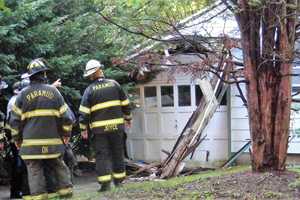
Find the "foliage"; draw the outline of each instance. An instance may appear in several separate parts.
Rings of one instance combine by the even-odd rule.
[[[2,11],[5,7],[5,3],[4,0],[0,0],[0,8]]]
[[[121,82],[130,89],[133,88],[133,84],[129,83],[126,72],[122,69],[111,67],[111,58],[124,54],[129,47],[131,37],[126,34],[121,34],[119,30],[114,30],[104,22],[98,14],[93,0],[6,0],[5,5],[8,9],[1,9],[0,16],[0,72],[6,81],[10,86],[15,82],[20,79],[20,75],[26,71],[26,67],[33,58],[44,57],[48,62],[51,70],[49,74],[50,81],[52,82],[60,78],[64,87],[59,88],[67,102],[76,114],[79,106],[81,95],[88,84],[87,80],[83,79],[83,70],[86,62],[90,59],[98,59],[104,63],[106,76]],[[7,102],[12,93],[11,87],[9,88],[0,99],[1,110],[5,111]],[[88,150],[81,148],[80,151],[84,154],[89,154]],[[80,133],[77,125],[74,130],[74,134]],[[79,146],[84,147],[85,143]],[[4,5],[1,1],[0,6]]]
[[[85,64],[89,59],[94,58],[101,60],[105,66],[105,73],[108,78],[116,79],[122,84],[124,89],[128,92],[134,87],[134,83],[130,82],[128,78],[128,69],[113,67],[111,62],[112,58],[126,55],[133,46],[143,42],[145,38],[129,34],[115,27],[108,23],[99,15],[100,11],[106,14],[112,15],[123,21],[134,24],[140,19],[145,19],[139,26],[149,26],[155,24],[156,14],[172,20],[176,20],[195,11],[203,1],[185,1],[160,0],[155,2],[142,0],[115,0],[111,1],[87,0],[0,0],[0,73],[4,79],[10,86],[15,82],[19,80],[22,73],[26,72],[26,67],[31,60],[40,57],[44,57],[48,62],[51,70],[49,77],[52,82],[59,78],[61,79],[63,86],[60,90],[73,111],[77,111],[82,92],[86,88],[88,81],[83,79],[82,75]],[[1,103],[1,110],[4,111],[8,100],[12,93],[11,88],[6,90],[4,98],[0,99]],[[134,21],[131,17],[135,17]]]
[[[145,38],[132,35],[120,30],[103,20],[99,13],[101,12],[115,17],[122,21],[136,25],[139,23],[140,27],[149,27],[156,24],[155,19],[161,17],[166,20],[173,21],[178,20],[194,12],[208,1],[186,1],[158,0],[154,2],[143,0],[117,0],[111,1],[89,0],[67,0],[63,1],[57,0],[0,0],[0,61],[1,65],[0,72],[6,81],[11,85],[20,78],[19,75],[25,72],[27,64],[33,59],[39,57],[43,57],[47,59],[50,65],[51,71],[50,77],[51,81],[61,78],[64,86],[61,90],[64,94],[74,105],[74,110],[78,105],[80,98],[80,94],[87,84],[87,81],[83,79],[82,75],[84,66],[88,59],[95,58],[101,60],[107,66],[105,71],[108,78],[116,79],[122,83],[128,83],[127,69],[115,68],[111,67],[111,58],[126,55],[133,46],[142,42]],[[132,84],[124,87],[128,89],[132,88]]]
[[[1,65],[0,72],[6,81],[11,85],[20,78],[20,74],[26,72],[26,65],[33,59],[39,57],[43,57],[48,60],[51,70],[50,78],[52,82],[60,77],[64,86],[61,90],[64,95],[73,105],[74,111],[77,108],[81,95],[82,90],[87,86],[87,81],[83,79],[82,75],[85,64],[89,59],[94,58],[98,59],[106,65],[107,77],[119,80],[123,83],[128,83],[127,74],[124,70],[116,68],[112,68],[110,62],[111,58],[124,53],[126,49],[122,48],[122,44],[125,40],[129,46],[130,43],[126,34],[119,35],[119,31],[112,30],[101,18],[96,12],[94,1],[90,0],[67,0],[63,1],[55,0],[6,0],[5,5],[9,8],[0,12],[0,61]]]
[[[122,0],[106,1],[96,0],[99,6],[98,8],[103,15],[108,17],[118,24],[119,24],[131,31],[138,33],[143,33],[139,36],[159,37],[163,33],[168,32],[172,29],[174,24],[178,24],[178,22],[186,17],[191,15],[199,11],[199,9],[213,2],[213,0],[157,0],[153,1],[147,0]],[[142,38],[137,37],[136,35],[135,40],[136,42],[140,42]]]

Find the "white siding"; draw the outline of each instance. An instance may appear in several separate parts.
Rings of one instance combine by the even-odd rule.
[[[237,152],[246,142],[250,140],[249,123],[248,118],[248,114],[247,110],[243,104],[242,100],[236,95],[239,95],[237,88],[235,86],[231,86],[231,152]],[[296,135],[295,130],[296,129],[300,128],[300,114],[298,113],[293,113],[292,111],[291,126],[291,137],[293,138],[289,144],[288,153],[300,153],[300,139],[299,135]],[[241,88],[244,90],[245,92],[245,88]]]

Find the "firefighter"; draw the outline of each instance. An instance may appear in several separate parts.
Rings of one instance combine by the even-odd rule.
[[[13,84],[12,89],[13,87],[13,92],[14,94],[10,99],[7,106],[7,113],[6,117],[8,121],[10,114],[12,110],[12,105],[14,104],[18,94],[19,94],[21,90],[29,85],[29,82],[27,82],[23,80],[21,81],[19,81]]]
[[[0,110],[0,151],[3,151],[4,149],[4,143],[5,135],[4,128],[5,116]],[[9,86],[5,83],[7,82],[2,81],[2,77],[0,74],[0,97],[2,94],[2,90],[7,88]],[[1,157],[0,158],[0,180],[1,178],[1,177],[4,173],[6,176],[6,172],[5,174],[3,167],[4,167],[4,159],[3,161]]]
[[[3,142],[5,138],[4,125],[5,120],[5,116],[0,110],[0,150],[1,152],[4,148],[4,142]]]
[[[27,180],[27,170],[25,165],[25,170],[22,164],[23,160],[21,159],[21,168],[14,164],[11,166],[15,169],[12,170],[11,183],[11,198],[18,196],[13,194],[15,194],[21,193],[19,191],[19,187],[22,191],[21,194],[29,194],[29,192]],[[9,118],[11,109],[13,104],[15,101],[16,97],[20,92],[21,90],[25,88],[30,84],[30,80],[28,74],[29,73],[25,73],[21,75],[21,81],[17,82],[13,85],[13,90],[15,95],[11,98],[8,104],[7,109],[7,118]],[[58,197],[58,194],[56,192],[56,178],[52,171],[47,171],[45,174],[46,178],[46,182],[48,195],[48,198],[51,198]],[[75,157],[74,153],[69,148],[70,144],[66,144],[65,152],[63,158],[64,162],[66,163],[68,167],[71,171],[71,178],[72,176],[72,171],[70,166],[70,163],[72,163],[74,168],[77,163],[78,162],[74,163]],[[61,79],[57,79],[56,81],[51,84],[53,86],[57,88],[61,87],[62,86]],[[72,111],[71,110],[69,112],[73,118],[74,124],[76,120],[74,115]],[[72,162],[68,160],[70,156],[69,155],[66,159],[66,154],[71,155],[72,153]],[[14,158],[20,158],[19,154],[15,154]],[[11,144],[12,146],[15,144]]]
[[[80,116],[79,119],[82,138],[87,140],[88,136],[88,129],[90,130],[90,134],[94,137],[93,143],[96,153],[96,165],[97,179],[101,186],[100,192],[109,190],[111,181],[112,179],[116,186],[119,186],[126,175],[125,171],[123,141],[123,136],[124,126],[130,126],[131,122],[131,117],[129,104],[129,100],[117,82],[113,80],[105,79],[102,70],[103,66],[98,60],[91,60],[86,64],[84,76],[93,81],[86,89],[83,95],[79,111]]]
[[[13,141],[9,141],[10,149],[13,155],[9,158],[11,166],[10,185],[10,198],[19,198],[23,195],[28,195],[29,191],[27,179],[27,171],[26,166],[24,162],[19,155],[18,150]],[[7,113],[6,118],[8,122],[11,114],[12,107],[16,100],[17,96],[21,90],[30,85],[30,81],[27,73],[21,75],[22,80],[15,83],[12,85],[14,95],[10,99],[7,106]],[[45,174],[47,176],[47,187],[48,197],[55,197],[59,195],[55,193],[57,192],[55,187],[56,183],[54,180],[57,178],[52,176],[51,171],[50,171]],[[51,85],[57,88],[61,86],[61,82],[59,78]],[[10,128],[7,124],[7,128],[10,129]],[[75,116],[74,119],[75,122]]]
[[[0,151],[3,150],[4,146],[4,145],[3,141],[5,136],[5,132],[3,131],[5,119],[5,115],[0,111]],[[0,97],[2,94],[2,90],[7,88],[8,86],[6,82],[2,80],[2,76],[0,74]]]
[[[47,184],[52,181],[45,175],[50,171],[56,178],[56,183],[55,187],[58,194],[64,197],[70,197],[72,194],[72,184],[70,178],[70,174],[68,169],[62,160],[62,156],[64,152],[64,144],[68,143],[70,136],[73,122],[72,115],[62,96],[57,89],[53,86],[46,84],[47,80],[47,74],[48,68],[44,59],[39,58],[32,61],[27,68],[30,81],[30,85],[20,92],[12,108],[11,116],[9,122],[11,129],[15,131],[14,137],[18,147],[20,147],[20,155],[27,165],[30,194],[23,196],[23,199],[48,199]]]
[[[20,92],[20,88],[21,82],[19,81],[15,83],[14,82],[13,87],[12,85],[14,95],[11,97],[7,105],[7,113],[6,117],[8,120],[12,107],[12,106],[14,103],[19,92]]]
[[[2,76],[0,74],[0,96],[2,96],[2,90],[7,88],[8,86],[5,81],[2,80]],[[0,128],[4,128],[5,115],[0,111]],[[4,133],[2,132],[0,132],[0,141],[4,139]],[[2,146],[0,142],[1,147],[0,145],[0,151],[2,147],[3,149],[3,144],[2,142]]]
[[[19,151],[14,142],[11,138],[11,136],[7,137],[7,142],[9,146],[9,151],[12,153],[6,158],[9,163],[10,163],[10,167],[11,171],[10,174],[10,198],[12,199],[17,198],[21,198],[23,194],[24,195],[29,194],[29,190],[27,180],[27,171],[26,166],[24,162],[21,158],[19,154]],[[7,113],[6,118],[8,122],[11,115],[12,107],[14,104],[16,100],[17,96],[23,88],[27,87],[29,84],[29,82],[28,82],[24,80],[14,83],[12,87],[14,95],[11,97],[8,103],[7,108]],[[11,129],[10,128],[10,126],[6,124],[6,128],[7,128],[11,130],[10,133],[15,134],[14,129]]]

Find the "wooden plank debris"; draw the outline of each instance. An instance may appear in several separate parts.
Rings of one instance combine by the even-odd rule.
[[[199,84],[203,93],[204,98],[201,100],[199,105],[192,115],[175,144],[171,153],[164,161],[161,166],[159,170],[160,178],[167,178],[171,177],[176,176],[182,171],[183,167],[182,161],[196,149],[205,138],[201,136],[203,131],[209,122],[216,110],[223,97],[226,92],[228,85],[220,81],[217,77],[213,77],[212,79],[208,77],[205,77],[199,80]]]

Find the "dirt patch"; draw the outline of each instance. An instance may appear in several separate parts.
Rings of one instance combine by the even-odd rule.
[[[271,199],[300,199],[300,187],[299,174],[292,172],[283,172],[253,173],[247,170],[247,172],[231,174],[227,175],[209,178],[197,180],[189,183],[180,184],[175,187],[170,187],[156,188],[151,191],[132,190],[122,191],[105,195],[109,199],[114,199],[118,198],[123,199],[218,199],[227,200],[231,199],[248,200],[258,199],[262,200]]]
[[[288,171],[284,172],[254,173],[243,170],[243,171],[231,173],[225,172],[217,173],[211,172],[210,178],[204,178],[208,174],[204,172],[198,175],[175,179],[150,181],[135,183],[127,182],[124,187],[119,188],[110,192],[104,193],[97,193],[99,186],[96,180],[96,174],[92,173],[83,173],[83,176],[74,178],[74,200],[89,200],[94,199],[100,200],[121,199],[119,200],[132,199],[147,200],[152,199],[157,200],[185,199],[228,200],[234,199],[243,200],[255,200],[280,199],[284,200],[293,199],[300,199],[300,178],[298,173]],[[9,194],[8,187],[0,187],[0,199],[8,199]]]

